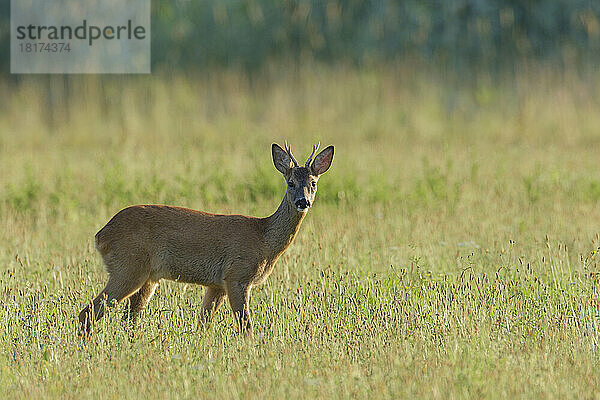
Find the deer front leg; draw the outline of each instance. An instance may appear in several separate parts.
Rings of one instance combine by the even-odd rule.
[[[217,288],[207,287],[203,300],[202,306],[201,317],[201,324],[205,324],[209,322],[213,317],[216,312],[223,302],[225,295],[225,291]]]
[[[252,324],[249,313],[249,302],[251,285],[237,282],[227,282],[226,288],[228,299],[234,315],[234,317],[238,325],[240,332],[247,336],[252,336]]]

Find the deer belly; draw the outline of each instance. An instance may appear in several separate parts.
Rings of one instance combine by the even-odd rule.
[[[160,279],[166,279],[180,282],[198,284],[206,286],[224,286],[223,271],[224,258],[215,255],[202,257],[196,256],[191,256],[170,251],[163,251],[153,264],[152,272]]]

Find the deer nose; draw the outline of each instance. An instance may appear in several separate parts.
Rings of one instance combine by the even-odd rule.
[[[297,208],[304,209],[310,207],[310,203],[306,198],[302,198],[295,201],[295,204]]]

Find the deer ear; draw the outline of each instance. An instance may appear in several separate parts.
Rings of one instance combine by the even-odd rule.
[[[334,146],[328,146],[316,156],[311,166],[311,170],[314,175],[318,176],[326,172],[329,168],[332,162],[334,153]]]
[[[285,175],[289,172],[291,165],[291,159],[289,155],[280,146],[273,142],[272,147],[272,153],[273,161],[275,168]]]

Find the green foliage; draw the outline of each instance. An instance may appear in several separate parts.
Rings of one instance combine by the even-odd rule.
[[[3,195],[5,205],[10,208],[23,212],[27,212],[32,211],[37,204],[42,189],[40,184],[34,175],[30,167],[26,167],[26,175],[24,181],[18,184],[13,183],[9,183],[6,188],[4,196]]]
[[[453,182],[450,173],[452,164],[449,160],[444,171],[439,167],[430,166],[425,158],[423,165],[423,177],[415,182],[413,190],[408,195],[412,202],[431,207],[437,204],[442,204],[450,210],[453,210],[459,200],[460,192],[460,182]]]
[[[335,204],[346,203],[352,204],[358,200],[362,200],[364,196],[364,192],[360,188],[355,174],[339,173],[334,173],[331,177],[327,176],[327,177],[330,182],[326,185],[320,184],[319,186],[318,197],[319,201]],[[363,185],[367,186],[368,184]]]
[[[593,202],[598,203],[599,200],[600,202],[600,180],[594,179],[591,180],[591,181],[586,184],[583,188],[584,197]]]
[[[242,185],[237,185],[239,191],[248,195],[243,197],[251,202],[262,201],[268,201],[274,198],[280,197],[285,185],[281,176],[274,172],[273,164],[270,162],[268,163],[261,163],[256,167],[251,168],[251,177]]]
[[[455,66],[475,65],[508,66],[517,58],[560,58],[565,51],[574,52],[582,57],[598,53],[600,49],[600,7],[597,3],[584,0],[572,1],[557,0],[522,4],[511,1],[480,0],[423,2],[414,0],[406,2],[386,0],[365,2],[361,1],[290,1],[280,2],[269,0],[235,1],[214,0],[206,2],[186,2],[172,1],[156,3],[153,9],[153,58],[156,65],[170,68],[221,65],[238,66],[253,69],[275,58],[290,57],[295,59],[308,57],[323,61],[351,61],[364,63],[416,56]]]
[[[251,71],[274,60],[288,59],[297,60],[315,59],[324,62],[350,62],[364,64],[416,57],[456,68],[487,65],[493,69],[504,68],[511,70],[515,59],[550,59],[569,62],[575,59],[596,62],[600,53],[600,2],[585,0],[560,0],[525,2],[506,0],[438,0],[425,2],[416,0],[403,1],[385,0],[372,1],[342,0],[321,1],[317,0],[254,0],[164,1],[152,0],[152,61],[155,69],[194,69],[219,66],[240,67]],[[6,1],[0,8],[0,45],[1,63],[8,70],[10,11]]]
[[[523,178],[523,183],[527,197],[528,201],[532,204],[534,204],[538,202],[544,192],[544,189],[541,182],[539,177],[540,173],[539,171],[535,171],[532,176],[527,176]]]

